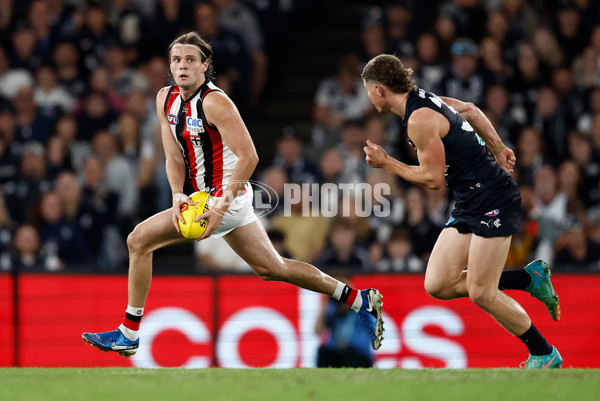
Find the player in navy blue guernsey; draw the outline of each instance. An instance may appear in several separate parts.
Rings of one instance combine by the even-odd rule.
[[[391,157],[378,145],[369,141],[364,149],[367,163],[373,168],[383,168],[416,185],[435,190],[447,185],[452,191],[456,204],[449,220],[440,234],[429,259],[425,279],[425,289],[432,297],[445,300],[467,297],[493,317],[501,325],[524,342],[529,351],[529,357],[523,365],[527,368],[557,368],[562,366],[562,359],[556,348],[550,345],[532,323],[527,314],[517,302],[500,290],[507,289],[518,289],[526,291],[543,302],[554,320],[560,319],[560,304],[550,280],[550,270],[545,262],[537,259],[523,269],[503,271],[511,242],[511,235],[520,231],[521,195],[517,185],[510,175],[516,162],[513,151],[504,145],[490,122],[475,105],[450,98],[442,98],[418,88],[412,77],[413,70],[404,67],[395,55],[378,55],[365,66],[362,76],[369,98],[380,113],[391,112],[399,116],[411,143],[417,150],[418,165],[408,165]]]
[[[137,225],[127,240],[130,264],[129,268],[128,303],[123,323],[116,330],[99,333],[83,333],[83,340],[105,351],[114,351],[126,357],[135,354],[139,345],[139,328],[152,277],[152,256],[154,251],[166,246],[189,241],[181,235],[178,220],[184,221],[180,209],[185,204],[193,204],[189,196],[193,192],[208,191],[216,200],[216,205],[195,220],[207,219],[207,228],[199,241],[209,236],[217,238],[223,237],[235,252],[244,259],[262,280],[282,281],[325,294],[350,306],[358,315],[358,320],[370,336],[372,348],[378,349],[383,338],[382,295],[375,289],[356,290],[326,274],[310,264],[281,257],[274,248],[262,225],[254,213],[252,191],[248,182],[259,160],[253,141],[236,107],[227,95],[210,81],[213,49],[194,31],[176,38],[169,47],[170,70],[176,85],[161,89],[157,94],[156,105],[161,127],[162,140],[166,158],[166,172],[173,194],[172,207],[151,217]]]

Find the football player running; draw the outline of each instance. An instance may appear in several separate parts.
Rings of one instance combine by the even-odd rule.
[[[282,281],[310,290],[325,294],[348,305],[359,314],[359,323],[369,332],[373,349],[379,349],[383,338],[382,295],[375,289],[356,290],[322,272],[310,264],[281,257],[273,247],[262,225],[257,219],[252,206],[252,189],[247,182],[259,161],[253,141],[234,103],[211,81],[213,49],[194,31],[174,39],[169,48],[170,70],[176,85],[161,89],[156,96],[156,105],[161,127],[163,145],[166,157],[166,171],[173,195],[172,207],[153,216],[137,225],[127,239],[129,254],[128,303],[123,323],[114,331],[82,334],[83,340],[102,350],[117,352],[124,356],[134,355],[139,345],[139,329],[152,277],[152,256],[154,251],[163,247],[188,241],[181,235],[178,220],[183,221],[180,210],[183,204],[193,204],[188,195],[198,191],[206,191],[215,197],[216,203],[214,207],[197,217],[196,222],[206,218],[207,226],[200,240],[209,237],[223,237],[235,252],[243,258],[261,279],[271,281]]]
[[[517,289],[526,291],[543,302],[554,320],[560,319],[560,303],[550,281],[550,270],[545,262],[538,259],[522,269],[503,272],[508,253],[512,235],[520,230],[521,198],[519,188],[510,175],[516,162],[513,151],[504,145],[487,117],[475,105],[449,98],[442,98],[418,88],[412,77],[413,70],[405,67],[395,55],[379,55],[368,62],[361,74],[369,97],[378,112],[391,112],[399,116],[410,141],[417,151],[418,166],[407,165],[391,157],[378,145],[369,141],[364,149],[367,163],[372,167],[385,169],[416,185],[435,190],[446,184],[453,192],[456,206],[436,242],[428,262],[425,278],[425,290],[435,298],[448,300],[467,296],[478,306],[488,313],[503,327],[522,341],[529,350],[529,358],[524,363],[525,368],[560,368],[563,361],[557,349],[549,344],[533,324],[524,309],[513,299],[499,290],[506,289]]]

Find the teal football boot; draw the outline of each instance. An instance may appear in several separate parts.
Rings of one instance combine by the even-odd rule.
[[[550,278],[551,274],[550,269],[547,263],[538,259],[527,265],[524,269],[529,275],[531,279],[531,282],[529,286],[525,288],[525,291],[529,292],[531,296],[538,299],[545,305],[551,316],[557,322],[561,316],[561,309],[558,296],[553,287]]]

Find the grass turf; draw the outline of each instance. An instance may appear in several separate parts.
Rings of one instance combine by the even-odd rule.
[[[203,400],[270,401],[363,399],[426,400],[461,401],[474,400],[550,400],[597,401],[600,396],[600,369],[574,369],[535,371],[512,369],[420,370],[332,369],[295,369],[283,370],[261,369],[242,370],[226,369],[162,369],[108,368],[86,369],[64,368],[1,368],[0,373],[0,400],[22,401],[109,400]]]

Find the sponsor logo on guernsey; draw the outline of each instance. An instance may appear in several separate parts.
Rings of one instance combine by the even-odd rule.
[[[202,119],[190,117],[186,117],[186,122],[187,128],[189,132],[203,133],[205,132],[205,128],[204,128]]]
[[[179,121],[178,116],[170,113],[166,116],[169,123],[169,124],[173,125],[177,125]]]
[[[493,210],[486,213],[485,212],[485,216],[489,216],[491,217],[496,216],[500,213],[499,209],[495,209]]]

